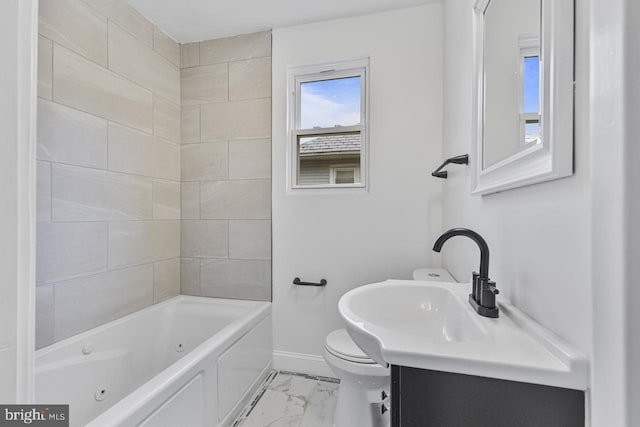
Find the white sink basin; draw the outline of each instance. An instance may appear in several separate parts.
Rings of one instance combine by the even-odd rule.
[[[557,337],[508,303],[499,302],[500,318],[492,319],[479,316],[467,302],[471,284],[390,280],[360,287],[347,293],[340,299],[339,308],[348,332],[363,351],[379,363],[399,365],[584,390],[588,382],[588,365],[585,357],[565,344]]]
[[[486,332],[464,306],[465,302],[459,301],[451,290],[444,287],[434,286],[427,286],[414,282],[393,286],[384,284],[361,287],[349,293],[344,299],[348,306],[344,308],[357,318],[367,322],[370,326],[382,329],[387,329],[394,334],[437,342],[461,342],[484,339]]]

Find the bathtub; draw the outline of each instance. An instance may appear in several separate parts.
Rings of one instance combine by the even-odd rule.
[[[109,426],[190,426],[229,426],[270,370],[272,355],[271,304],[267,302],[242,301],[185,296],[179,296],[52,345],[36,352],[36,402],[46,404],[70,404],[70,425],[98,427]]]

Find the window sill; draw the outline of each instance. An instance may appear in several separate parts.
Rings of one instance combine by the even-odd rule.
[[[317,194],[315,195],[340,194],[368,193],[369,191],[367,184],[354,184],[352,185],[325,185],[303,186],[292,186],[287,189],[287,194]]]

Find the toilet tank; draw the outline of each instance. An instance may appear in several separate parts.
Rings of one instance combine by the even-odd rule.
[[[445,282],[457,282],[446,269],[440,268],[420,268],[413,271],[413,279],[422,281]]]

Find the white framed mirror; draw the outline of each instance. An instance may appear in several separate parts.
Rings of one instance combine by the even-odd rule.
[[[573,142],[574,54],[573,49],[574,9],[573,0],[476,0],[474,18],[475,47],[474,52],[474,87],[475,109],[474,119],[475,161],[475,186],[471,193],[484,195],[573,175]]]

